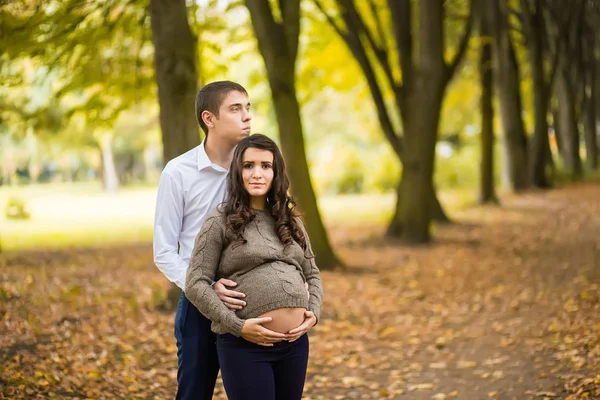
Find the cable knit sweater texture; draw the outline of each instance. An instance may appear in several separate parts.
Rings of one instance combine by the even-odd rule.
[[[212,322],[211,329],[218,334],[230,333],[240,338],[242,327],[246,319],[254,318],[273,310],[283,308],[305,308],[315,314],[318,321],[321,307],[323,291],[319,270],[315,263],[308,236],[302,224],[302,229],[306,238],[308,247],[306,254],[298,243],[286,246],[280,240],[276,233],[274,220],[268,212],[256,210],[256,217],[246,225],[242,236],[248,241],[244,244],[227,245],[225,233],[226,227],[222,213],[216,210],[205,222],[195,241],[187,273],[185,291],[186,297]],[[236,311],[230,310],[225,306],[211,286],[215,277],[230,279],[237,283],[235,290],[245,293],[246,306]],[[304,282],[308,283],[310,296],[308,300]]]

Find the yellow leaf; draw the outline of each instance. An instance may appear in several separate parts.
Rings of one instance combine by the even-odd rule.
[[[433,388],[435,386],[431,383],[421,383],[423,384],[408,385],[408,389],[409,391],[422,390],[429,390]]]
[[[565,302],[564,309],[568,312],[577,312],[579,309],[578,305],[573,302],[575,301],[569,300],[566,304]]]
[[[457,364],[457,368],[462,369],[468,368],[472,368],[477,366],[477,362],[473,361],[459,361]]]
[[[430,363],[429,367],[432,369],[446,369],[447,367],[447,366],[446,362],[440,362],[436,363]]]
[[[420,339],[416,337],[411,337],[413,338],[410,338],[408,342],[413,345],[417,345],[421,343],[421,340]]]
[[[397,332],[397,328],[393,326],[389,326],[385,328],[381,330],[380,329],[379,335],[380,337],[384,337],[388,336]]]
[[[570,344],[574,342],[574,341],[573,337],[572,337],[568,335],[564,337],[563,341],[568,344]]]
[[[553,323],[548,327],[548,331],[551,332],[558,332],[560,329],[559,325],[555,323]]]
[[[435,344],[438,349],[440,349],[444,347],[447,343],[448,340],[444,337],[438,337],[436,340]]]

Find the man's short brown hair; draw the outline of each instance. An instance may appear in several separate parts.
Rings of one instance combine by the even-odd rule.
[[[199,124],[207,136],[208,134],[208,128],[202,119],[202,114],[204,111],[208,111],[212,113],[217,117],[219,116],[219,110],[225,96],[233,91],[238,91],[248,96],[246,89],[240,84],[230,81],[216,81],[205,85],[197,94],[195,103],[196,117]]]

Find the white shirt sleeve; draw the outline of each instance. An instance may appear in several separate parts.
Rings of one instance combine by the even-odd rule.
[[[185,287],[186,273],[188,265],[179,254],[179,240],[183,222],[184,206],[183,190],[173,177],[163,172],[160,178],[158,189],[155,213],[153,243],[154,262],[160,271],[166,276],[168,280],[174,283],[183,290]]]

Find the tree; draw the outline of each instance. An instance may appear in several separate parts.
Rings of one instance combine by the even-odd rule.
[[[534,92],[534,110],[535,128],[531,148],[530,182],[537,188],[547,188],[551,186],[549,171],[552,167],[552,161],[548,135],[548,116],[550,96],[558,59],[558,49],[556,49],[555,39],[549,34],[544,14],[546,5],[544,0],[521,0],[520,4],[522,25],[525,33],[526,42],[533,82]],[[554,44],[554,51],[550,48]],[[545,60],[551,60],[548,64]],[[544,66],[549,64],[548,68]]]
[[[311,182],[306,158],[299,105],[296,94],[295,77],[300,27],[300,0],[279,1],[279,21],[276,20],[268,0],[246,0],[246,6],[249,10],[259,49],[264,60],[279,129],[282,151],[285,156],[291,183],[291,191],[303,212],[309,234],[320,268],[329,269],[341,264],[332,249],[318,209],[315,193]]]
[[[480,43],[480,62],[479,66],[481,85],[481,154],[480,177],[480,188],[479,201],[481,204],[490,203],[497,203],[498,199],[495,192],[494,179],[494,134],[493,81],[492,48],[490,32],[491,16],[490,7],[482,6],[480,1],[477,5],[478,15]]]
[[[163,161],[166,162],[196,146],[201,142],[197,122],[193,113],[197,88],[196,53],[197,42],[190,29],[185,0],[150,0],[150,6],[152,39],[154,46],[154,59],[160,111],[159,115],[163,145]]]
[[[391,15],[391,34],[387,34],[375,1],[363,3],[375,21],[371,30],[354,0],[335,0],[343,25],[330,15],[319,0],[314,1],[330,24],[344,41],[361,67],[368,84],[377,109],[379,122],[385,136],[403,164],[402,175],[397,191],[397,202],[394,216],[387,231],[390,236],[400,236],[409,243],[427,242],[430,238],[429,226],[434,210],[441,211],[435,193],[432,180],[441,106],[447,86],[455,74],[467,48],[472,26],[471,1],[469,5],[469,15],[453,60],[446,62],[444,15],[445,11],[442,2],[434,0],[388,0],[388,9]],[[394,104],[402,123],[401,134],[395,130],[384,100],[384,85],[379,81],[376,71],[378,66],[383,72],[385,83],[393,93]],[[416,29],[413,29],[412,10],[417,3],[419,18]],[[400,71],[401,81],[397,78],[396,71]],[[390,41],[395,44],[394,50],[390,46]]]
[[[528,164],[527,141],[522,115],[522,99],[520,91],[521,76],[509,25],[509,10],[505,0],[493,0],[488,3],[496,17],[492,20],[492,33],[494,40],[494,75],[498,96],[503,135],[503,179],[515,193],[521,191],[529,186],[528,174],[526,173]]]
[[[133,0],[126,4],[114,2],[94,3],[69,0],[54,4],[39,2],[28,2],[3,10],[5,20],[9,20],[13,23],[11,36],[14,40],[0,40],[0,46],[11,59],[33,60],[43,76],[37,78],[36,85],[48,84],[51,89],[41,97],[47,98],[47,104],[38,107],[37,115],[48,114],[52,108],[60,108],[66,120],[74,116],[82,116],[86,121],[86,129],[74,130],[81,134],[93,137],[102,153],[104,185],[109,190],[116,190],[118,183],[112,159],[111,143],[113,135],[112,126],[121,112],[146,99],[152,94],[154,82],[147,52],[143,51],[149,37],[143,26],[145,22],[145,11],[141,0]]]
[[[576,179],[582,176],[583,172],[580,154],[580,134],[578,126],[578,106],[583,100],[583,83],[579,76],[581,69],[580,33],[583,26],[584,6],[583,1],[566,4],[553,3],[554,7],[549,10],[554,21],[560,40],[559,44],[558,67],[555,85],[555,94],[558,104],[557,120],[558,136],[566,170],[571,177]]]
[[[600,22],[600,11],[598,7],[594,7],[594,3],[588,1],[582,29],[582,68],[584,83],[583,88],[584,92],[583,111],[582,109],[584,133],[586,148],[586,165],[591,170],[598,170],[598,143],[596,130],[597,112],[598,95],[597,88],[597,76],[596,65],[598,61],[596,57],[596,53],[599,41],[594,27]]]

